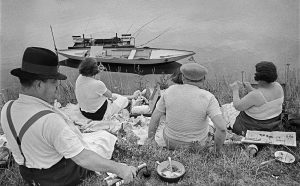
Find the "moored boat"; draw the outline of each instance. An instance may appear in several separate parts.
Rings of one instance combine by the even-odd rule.
[[[109,39],[100,39],[82,38],[78,36],[73,36],[74,46],[67,49],[58,50],[59,54],[69,59],[78,60],[82,60],[87,57],[95,58],[99,62],[105,63],[126,64],[137,64],[146,65],[168,63],[177,61],[196,54],[192,51],[173,49],[154,48],[146,47],[135,47],[135,39],[129,34],[123,34],[121,38],[116,37]]]

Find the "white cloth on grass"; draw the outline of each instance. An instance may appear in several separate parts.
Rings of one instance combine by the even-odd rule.
[[[100,130],[95,132],[89,133],[83,133],[83,138],[84,140],[87,144],[89,149],[95,152],[103,157],[107,159],[111,159],[113,151],[114,151],[114,146],[117,140],[117,137],[108,132],[104,130]]]
[[[106,119],[112,117],[113,115],[118,113],[128,105],[129,101],[127,97],[117,94],[113,93],[112,96],[118,98],[112,102],[109,99],[108,102],[107,109],[105,115],[104,114],[104,119]]]

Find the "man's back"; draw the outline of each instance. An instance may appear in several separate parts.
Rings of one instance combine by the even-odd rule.
[[[181,85],[174,85],[168,88],[165,92],[162,97],[159,101],[157,105],[157,109],[162,112],[166,113],[166,123],[165,133],[168,137],[173,139],[187,142],[196,141],[205,141],[207,137],[208,129],[208,125],[207,116],[213,117],[214,116],[221,113],[218,103],[213,95],[209,92],[192,85],[186,84]]]
[[[60,134],[61,136],[68,127],[62,118],[56,114],[50,113],[40,118],[30,126],[26,132],[25,132],[21,142],[21,147],[23,152],[26,159],[26,166],[30,168],[48,168],[55,164],[64,157],[60,151],[65,151],[65,156],[67,153],[66,144],[62,144]],[[11,115],[13,125],[16,131],[17,135],[19,135],[21,129],[28,120],[34,115],[40,111],[48,110],[52,111],[50,105],[43,101],[37,98],[21,94],[20,95],[19,99],[15,100],[12,105],[10,113]],[[7,107],[9,103],[7,103],[3,108],[1,112],[1,124],[4,132],[8,141],[8,144],[12,152],[17,163],[21,165],[23,164],[24,160],[23,156],[21,154],[15,138],[12,133],[7,120]],[[78,149],[79,152],[82,148]]]

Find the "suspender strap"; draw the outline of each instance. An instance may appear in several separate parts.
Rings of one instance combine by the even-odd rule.
[[[11,101],[8,106],[7,109],[7,120],[11,131],[17,143],[22,156],[23,156],[24,160],[24,166],[26,166],[26,159],[23,153],[21,146],[21,142],[23,137],[25,133],[30,127],[33,123],[34,123],[39,119],[44,116],[50,113],[53,113],[53,111],[49,110],[44,110],[37,113],[32,116],[22,127],[20,131],[19,136],[17,135],[16,131],[12,122],[11,113],[11,108],[13,101]]]
[[[17,142],[18,145],[22,144],[21,143],[18,137],[12,122],[10,110],[11,110],[12,103],[15,101],[11,101],[8,106],[7,109],[7,118],[10,129]]]
[[[45,110],[41,111],[32,116],[22,127],[20,131],[19,136],[20,141],[22,141],[22,139],[25,133],[30,127],[32,124],[45,115],[50,114],[48,113],[53,113],[53,111],[49,110]]]

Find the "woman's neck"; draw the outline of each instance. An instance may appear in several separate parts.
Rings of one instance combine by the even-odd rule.
[[[268,88],[273,86],[273,82],[269,83],[265,81],[258,81],[258,86],[262,88]]]
[[[92,75],[82,75],[89,78],[94,78],[95,80],[95,75],[91,76]]]

